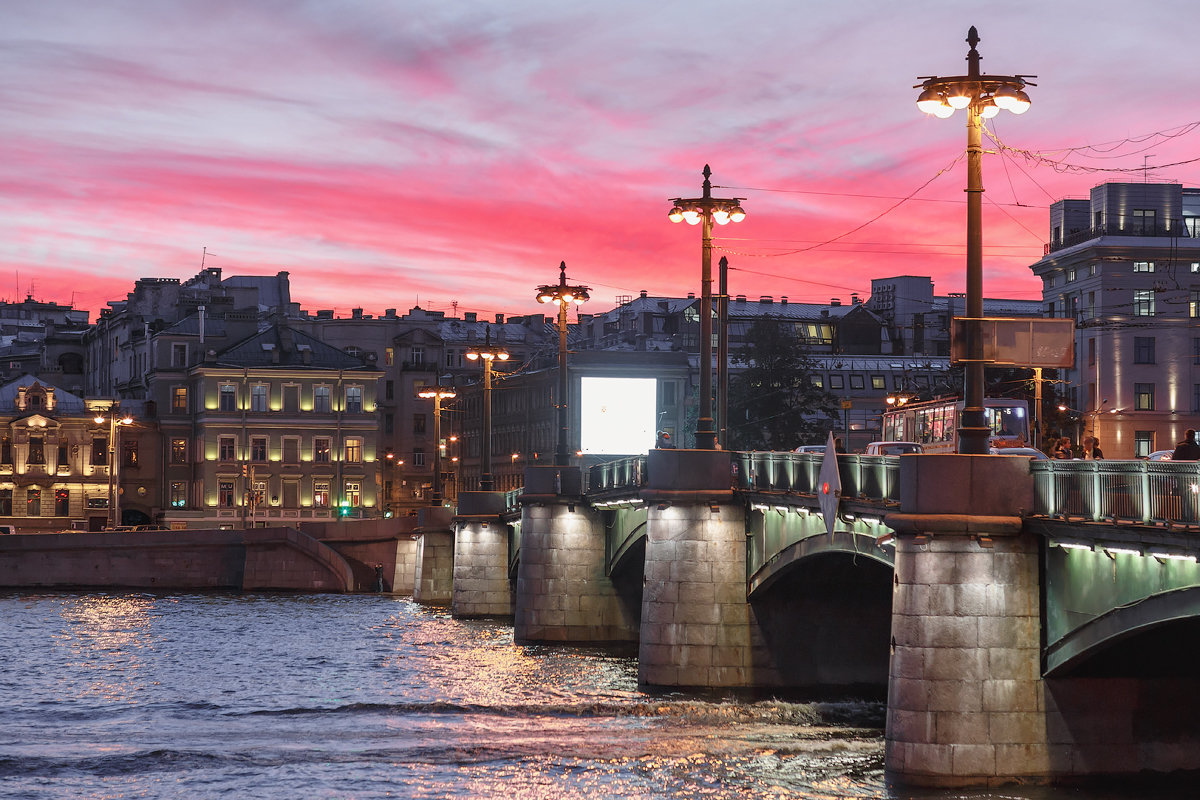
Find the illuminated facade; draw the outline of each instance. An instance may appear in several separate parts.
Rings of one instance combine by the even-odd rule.
[[[130,425],[110,425],[111,400],[87,400],[28,375],[0,386],[0,524],[13,524],[22,532],[53,531],[69,529],[102,530],[110,521],[110,502],[120,499],[120,524],[149,524],[158,464],[156,457],[156,432],[130,404],[122,411],[133,412]]]
[[[186,360],[174,370],[159,368],[154,385],[154,401],[158,411],[164,460],[162,492],[164,522],[193,527],[243,527],[286,524],[303,520],[380,516],[378,426],[376,412],[376,385],[382,373],[355,357],[280,322],[220,350],[204,349],[197,361]]]
[[[1200,190],[1173,183],[1105,183],[1092,188],[1089,199],[1064,199],[1050,206],[1050,240],[1043,258],[1030,267],[1043,282],[1044,315],[1052,317],[1070,317],[1076,319],[1075,366],[1066,372],[1068,404],[1079,413],[1081,435],[1098,435],[1107,458],[1130,458],[1173,447],[1187,428],[1200,428]]]

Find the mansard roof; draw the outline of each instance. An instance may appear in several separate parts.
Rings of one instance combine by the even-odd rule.
[[[284,322],[271,326],[219,352],[216,357],[216,365],[230,367],[307,369],[322,370],[364,370],[373,369],[362,360],[291,327]]]
[[[55,408],[49,411],[44,408],[37,409],[39,413],[55,416],[69,414],[83,414],[88,413],[87,405],[83,399],[53,384],[29,374],[25,374],[0,386],[0,414],[9,414],[17,412],[17,400],[20,390],[38,385],[53,390],[55,401]]]

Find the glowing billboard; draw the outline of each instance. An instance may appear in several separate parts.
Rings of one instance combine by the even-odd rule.
[[[657,379],[651,378],[580,377],[581,450],[586,454],[600,454],[619,455],[647,453],[654,445],[656,436]]]

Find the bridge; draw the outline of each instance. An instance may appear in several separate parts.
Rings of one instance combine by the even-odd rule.
[[[1200,768],[1200,731],[1195,672],[1200,609],[1200,465],[1164,462],[1064,462],[1000,456],[839,456],[832,488],[820,454],[660,450],[590,469],[586,491],[577,468],[529,468],[522,492],[464,493],[456,516],[435,509],[421,522],[413,597],[450,604],[456,616],[512,616],[519,642],[638,644],[640,678],[644,686],[874,693],[888,698],[887,767],[898,780],[929,785],[958,785]]]

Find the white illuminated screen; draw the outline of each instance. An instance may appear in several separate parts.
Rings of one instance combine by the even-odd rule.
[[[653,378],[643,379],[595,377],[581,377],[581,448],[584,453],[599,454],[639,454],[648,452],[654,445],[656,437],[656,418],[657,380]]]

